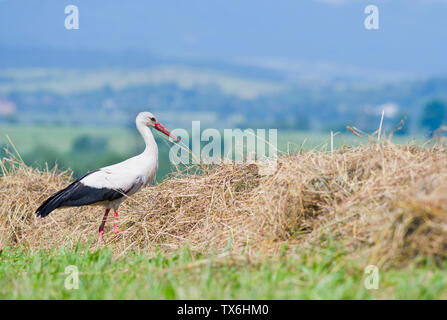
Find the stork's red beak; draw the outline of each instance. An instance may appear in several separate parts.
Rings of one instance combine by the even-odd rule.
[[[170,137],[177,142],[180,142],[180,139],[174,135],[169,132],[165,127],[158,122],[156,124],[155,122],[154,128],[159,131]]]

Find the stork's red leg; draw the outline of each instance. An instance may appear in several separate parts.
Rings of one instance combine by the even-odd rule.
[[[109,213],[110,209],[106,209],[103,218],[102,222],[99,228],[99,240],[100,244],[103,244],[103,239],[104,227]]]
[[[114,233],[118,234],[119,233],[126,233],[126,231],[122,231],[117,227],[118,213],[118,212],[115,208],[114,212],[115,216],[114,221]]]

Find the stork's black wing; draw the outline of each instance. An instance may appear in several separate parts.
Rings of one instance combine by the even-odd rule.
[[[46,216],[54,210],[60,207],[88,205],[104,201],[112,201],[123,197],[125,192],[121,190],[117,190],[109,188],[97,188],[85,185],[81,180],[88,176],[100,170],[95,170],[78,179],[64,189],[57,192],[48,198],[36,211],[37,216],[44,217]]]

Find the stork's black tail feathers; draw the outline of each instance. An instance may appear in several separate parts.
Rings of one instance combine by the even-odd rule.
[[[80,206],[92,204],[107,201],[112,201],[123,197],[127,192],[120,190],[116,190],[104,187],[100,188],[92,187],[85,185],[82,181],[83,178],[98,171],[99,170],[97,170],[90,172],[77,180],[64,189],[57,192],[48,198],[36,211],[37,216],[44,217],[46,216],[54,210],[61,207],[67,207]]]
[[[64,193],[65,195],[70,191],[66,190],[72,186],[70,184],[70,186],[64,189],[57,192],[51,196],[44,202],[42,204],[36,211],[37,216],[44,217],[46,216],[54,210],[60,207],[64,201],[66,197],[64,197]]]
[[[54,210],[60,207],[67,206],[74,206],[79,205],[88,204],[88,201],[80,201],[88,192],[85,191],[83,187],[84,187],[80,182],[83,178],[97,171],[96,169],[95,171],[90,172],[75,181],[65,188],[55,193],[46,200],[36,211],[37,216],[44,217],[51,213]],[[93,201],[90,201],[91,204]]]

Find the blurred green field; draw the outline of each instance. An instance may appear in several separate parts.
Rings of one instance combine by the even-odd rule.
[[[125,128],[93,127],[67,127],[12,125],[6,126],[0,126],[0,146],[2,146],[2,155],[6,156],[4,148],[15,154],[14,146],[26,164],[37,168],[52,167],[56,164],[60,170],[71,169],[76,178],[89,171],[121,161],[136,154],[144,149],[144,144],[136,132]],[[75,146],[86,139],[94,144],[80,150]],[[161,166],[160,177],[172,170],[167,166]],[[9,138],[14,145],[12,147]]]
[[[58,152],[69,152],[74,140],[78,137],[84,135],[95,137],[103,137],[108,140],[110,149],[118,153],[127,154],[139,148],[144,148],[143,142],[137,132],[134,128],[129,129],[120,127],[116,128],[100,127],[69,127],[47,126],[5,125],[0,125],[0,145],[4,145],[8,144],[7,135],[11,138],[20,153],[26,153],[31,151],[37,146],[44,146]],[[330,142],[330,133],[299,131],[290,131],[278,130],[278,149],[285,152],[289,150],[293,151],[301,149],[306,150],[315,148],[320,149],[329,148]],[[357,145],[368,142],[367,137],[360,138],[350,133],[337,133],[334,138],[334,149],[345,145]],[[399,144],[411,141],[420,142],[426,140],[421,136],[404,136],[401,135],[392,137],[392,141]]]
[[[76,178],[91,170],[118,162],[137,154],[144,149],[144,143],[135,128],[87,127],[38,126],[14,125],[0,125],[0,146],[13,150],[7,137],[11,139],[26,164],[42,168],[47,164],[51,168],[56,162],[61,170],[72,169]],[[324,151],[330,151],[330,133],[298,131],[288,131],[278,130],[278,149],[283,152],[296,152],[313,149]],[[173,169],[168,160],[168,155],[170,144],[164,136],[155,131],[155,136],[159,146],[160,160],[159,170],[157,176],[157,181],[161,180]],[[358,137],[351,133],[336,133],[334,137],[334,148],[338,148],[344,145],[351,146],[368,143],[368,137]],[[83,137],[90,139],[100,139],[105,142],[103,148],[94,148],[80,151],[75,148],[76,142]],[[425,139],[421,136],[413,138],[409,136],[396,136],[391,140],[395,143],[406,143],[412,141],[416,143],[422,143]]]
[[[4,145],[9,144],[6,135],[10,137],[20,153],[27,153],[32,151],[37,146],[44,146],[57,152],[69,152],[75,139],[80,136],[85,135],[96,137],[104,137],[108,139],[110,149],[120,153],[126,154],[130,152],[139,145],[143,146],[137,138],[136,133],[126,128],[90,127],[70,127],[48,126],[7,125],[0,125],[0,145]]]
[[[321,132],[289,131],[278,131],[278,149],[284,152],[296,152],[301,150],[304,151],[314,149],[321,151],[330,151],[330,140],[331,142],[330,132],[325,133]],[[366,136],[359,137],[351,133],[345,132],[342,133],[338,132],[334,132],[334,136],[333,141],[335,149],[345,146],[355,146],[368,143],[368,137]],[[427,140],[421,135],[414,136],[398,135],[394,135],[391,140],[394,143],[398,144],[415,143],[420,144]]]

